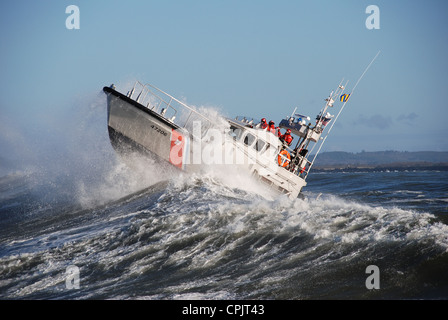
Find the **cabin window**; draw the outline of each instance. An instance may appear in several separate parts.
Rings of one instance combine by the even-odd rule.
[[[255,150],[258,152],[260,152],[264,147],[266,143],[265,142],[265,141],[259,139],[254,145]]]
[[[231,126],[229,131],[229,135],[235,140],[239,140],[241,138],[243,131],[241,128],[235,126]]]
[[[277,155],[277,148],[272,145],[268,144],[267,145],[267,146],[265,150],[264,152],[263,150],[263,154],[265,154],[267,156],[271,157],[271,156],[273,157]]]
[[[257,138],[253,135],[249,133],[244,137],[244,143],[249,146],[251,146],[254,142],[256,139]]]

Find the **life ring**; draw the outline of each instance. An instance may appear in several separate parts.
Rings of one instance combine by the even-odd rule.
[[[278,162],[279,166],[284,167],[288,166],[291,158],[289,152],[286,150],[284,149],[279,153],[278,158]],[[284,159],[287,158],[288,160]]]

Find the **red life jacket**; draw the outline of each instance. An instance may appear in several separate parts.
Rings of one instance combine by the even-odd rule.
[[[293,140],[293,137],[289,134],[285,134],[281,137],[289,146],[292,142]]]
[[[278,127],[275,129],[277,130],[276,135],[280,138],[282,136],[281,131],[282,130]]]

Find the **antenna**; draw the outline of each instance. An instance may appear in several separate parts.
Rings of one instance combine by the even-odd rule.
[[[331,131],[331,130],[338,118],[345,106],[348,101],[358,85],[370,67],[376,59],[380,53],[382,51],[378,51],[378,52],[366,68],[362,74],[357,81],[355,85],[349,95],[349,99],[346,100],[342,106],[335,119],[333,123],[330,127],[328,131],[327,136]]]
[[[338,118],[348,101],[358,85],[370,67],[379,55],[381,51],[378,51],[378,52],[365,69],[364,71],[359,78],[356,83],[349,95],[349,99],[346,100],[339,111],[323,140],[320,145],[319,148],[314,157],[307,172],[309,173],[312,166],[313,165],[315,160],[321,149],[327,138]],[[341,87],[339,88],[343,90],[344,86]]]
[[[290,118],[294,117],[294,115],[297,109],[297,107],[295,107],[294,111],[292,113]]]

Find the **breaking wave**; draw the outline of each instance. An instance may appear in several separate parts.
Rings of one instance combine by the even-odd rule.
[[[310,175],[303,200],[274,195],[250,176],[240,171],[229,172],[218,166],[207,166],[198,174],[185,174],[162,167],[153,160],[130,155],[126,162],[116,156],[108,141],[104,100],[91,103],[80,109],[88,115],[55,142],[56,147],[62,138],[64,147],[60,153],[47,146],[45,155],[36,149],[36,154],[44,156],[0,177],[0,297],[4,299],[282,299],[371,298],[447,298],[448,284],[446,269],[448,263],[447,186],[439,181],[446,181],[446,173],[433,174],[421,172],[377,174],[373,173],[322,174]],[[381,273],[381,289],[369,291],[365,285],[368,265],[377,265]],[[79,288],[73,289],[67,287],[67,267],[79,267]]]
[[[426,270],[441,271],[447,262],[448,226],[437,220],[435,215],[392,207],[371,206],[328,195],[319,196],[309,193],[306,200],[290,200],[284,196],[270,200],[244,188],[225,185],[215,176],[185,176],[168,181],[161,181],[148,188],[93,209],[62,212],[59,219],[45,220],[36,219],[31,223],[22,222],[23,236],[2,238],[2,249],[0,259],[2,297],[8,298],[105,298],[182,299],[192,297],[211,299],[273,299],[409,297],[445,297],[447,281]],[[372,263],[382,269],[382,290],[371,292],[365,288],[365,268]],[[79,290],[66,290],[66,267],[76,265],[80,270],[81,284]]]

